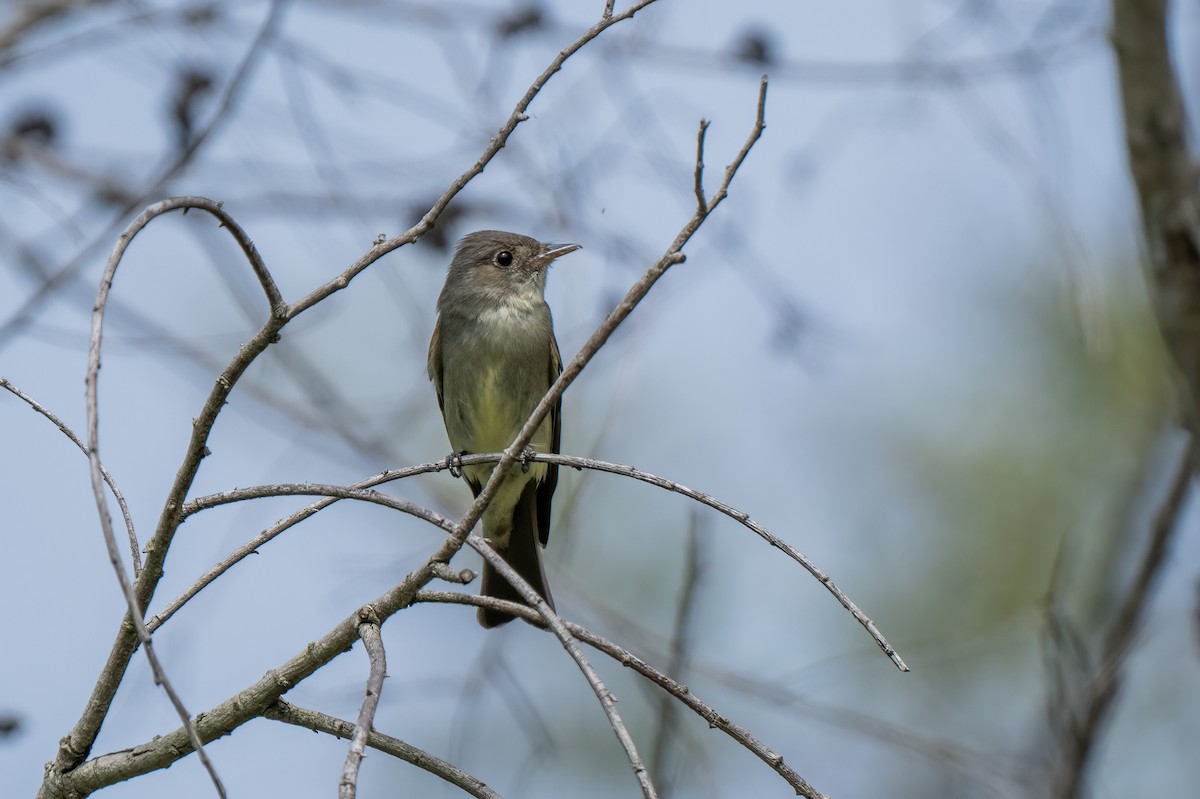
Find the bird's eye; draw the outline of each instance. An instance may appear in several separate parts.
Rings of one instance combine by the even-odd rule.
[[[500,251],[495,257],[495,262],[502,267],[507,267],[511,265],[513,261],[513,256],[510,251],[504,250],[506,251]]]

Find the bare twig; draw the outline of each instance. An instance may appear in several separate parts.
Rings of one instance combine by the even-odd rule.
[[[108,470],[102,464],[101,472],[105,482],[113,494],[121,511],[129,539],[130,553],[135,579],[141,570],[141,560],[139,544],[131,515],[125,499]],[[54,414],[31,397],[4,378],[0,378],[0,388],[4,388],[25,402],[33,409],[51,422],[73,443],[87,456],[87,447],[68,426]]]
[[[436,577],[445,581],[460,584],[468,584],[475,579],[476,575],[474,571],[467,569],[456,570],[444,563],[436,563],[433,570]]]
[[[396,479],[397,474],[420,474],[419,470],[406,469],[399,473],[387,471],[351,486],[325,486],[318,483],[279,483],[273,486],[259,486],[247,493],[239,489],[221,494],[228,501],[269,497],[325,497],[276,522],[240,547],[198,579],[150,620],[147,626],[152,632],[160,627],[193,597],[241,560],[257,551],[260,546],[319,511],[341,499],[358,499],[388,506],[394,509],[425,520],[451,534],[455,528],[448,518],[404,499],[397,499],[370,489],[382,482]],[[443,567],[449,569],[450,554],[430,564],[430,577],[443,577]],[[442,464],[426,464],[432,472],[446,465]]]
[[[396,738],[373,731],[367,736],[367,745],[423,769],[479,799],[503,799],[500,795],[480,780],[465,772],[453,764]],[[344,738],[350,738],[355,728],[350,722],[292,704],[280,699],[267,707],[261,715],[266,718]]]
[[[812,799],[823,799],[824,795],[819,792],[783,761],[784,757],[768,747],[748,731],[697,698],[688,688],[616,644],[575,623],[563,622],[571,635],[645,677],[661,687],[706,721],[710,727],[720,730],[751,752],[775,771],[800,795]],[[415,601],[445,603],[494,608],[519,617],[532,624],[542,626],[543,620],[532,608],[494,598],[460,593],[422,590],[416,593]]]
[[[359,610],[361,621],[358,631],[368,655],[370,665],[369,674],[357,722],[354,729],[339,783],[339,799],[354,799],[357,789],[357,781],[360,764],[364,756],[369,734],[372,730],[386,672],[386,655],[381,638],[378,618],[373,609],[368,606]]]
[[[694,192],[697,202],[697,208],[702,209],[706,207],[707,203],[703,187],[704,153],[704,147],[706,132],[710,124],[707,120],[702,118],[699,123],[697,138],[696,157],[694,171]]]

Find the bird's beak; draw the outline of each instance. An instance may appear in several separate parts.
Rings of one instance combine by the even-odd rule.
[[[579,244],[546,244],[533,260],[533,265],[538,269],[543,269],[549,266],[550,263],[562,256],[582,248]]]

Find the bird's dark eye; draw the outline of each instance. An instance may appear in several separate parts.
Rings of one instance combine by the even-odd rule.
[[[513,255],[510,251],[504,250],[506,251],[500,251],[495,257],[495,262],[502,267],[507,267],[511,265],[513,261]]]

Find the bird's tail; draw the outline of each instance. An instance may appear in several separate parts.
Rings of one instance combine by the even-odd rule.
[[[515,508],[513,524],[508,548],[496,550],[517,573],[536,590],[553,610],[554,604],[548,588],[540,554],[537,506],[537,480],[530,480],[526,485]],[[515,588],[485,560],[483,567],[480,595],[526,604],[525,600]],[[477,615],[479,623],[487,629],[510,622],[514,617],[507,613],[487,608],[479,608]]]

